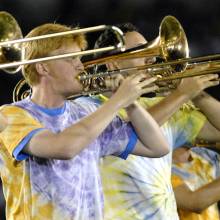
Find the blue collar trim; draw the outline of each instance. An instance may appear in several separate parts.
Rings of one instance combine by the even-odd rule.
[[[60,115],[64,113],[66,108],[66,101],[62,107],[54,108],[47,108],[40,106],[35,103],[34,103],[31,101],[34,106],[34,107],[47,114],[51,116],[55,116]]]

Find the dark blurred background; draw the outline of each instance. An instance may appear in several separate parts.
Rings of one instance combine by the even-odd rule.
[[[164,16],[169,15],[174,15],[181,23],[186,33],[188,39],[191,57],[217,53],[220,52],[220,0],[170,0],[166,1],[158,0],[75,0],[27,0],[16,0],[12,1],[4,0],[0,0],[0,11],[4,10],[12,14],[18,21],[24,36],[34,27],[48,22],[54,22],[63,23],[69,25],[74,25],[78,24],[83,27],[86,27],[103,24],[114,24],[129,21],[136,25],[149,41],[153,39],[158,35],[158,30],[160,23]],[[21,78],[21,74],[11,75],[1,71],[0,89],[0,105],[12,102],[12,91],[17,81]],[[218,87],[209,90],[215,97],[220,98],[218,91]]]
[[[218,0],[161,0],[16,0],[12,1],[6,0],[0,0],[0,11],[6,11],[12,14],[20,25],[23,35],[26,35],[33,27],[49,22],[63,23],[69,25],[74,25],[78,24],[83,27],[86,27],[103,24],[115,24],[123,22],[130,22],[136,25],[149,41],[158,36],[158,30],[160,23],[164,16],[169,15],[175,16],[181,23],[186,33],[188,39],[191,57],[212,54],[220,52],[220,1]],[[1,75],[0,82],[0,105],[12,102],[12,92],[15,85],[21,77],[20,73],[14,75],[10,75],[0,70]],[[208,90],[208,92],[220,100],[219,86]]]

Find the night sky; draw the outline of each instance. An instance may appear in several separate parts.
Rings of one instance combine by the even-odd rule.
[[[26,0],[16,0],[12,1],[6,0],[0,0],[0,11],[6,11],[12,14],[18,21],[24,36],[33,28],[41,24],[51,22],[55,22],[70,25],[79,25],[82,27],[86,27],[103,24],[115,24],[123,22],[130,22],[136,25],[148,40],[152,40],[157,37],[160,23],[164,16],[169,15],[175,16],[181,23],[186,33],[189,45],[191,57],[206,55],[210,54],[219,53],[220,49],[220,23],[220,1],[216,0],[171,0],[167,1],[157,0],[83,0]],[[12,92],[15,85],[21,77],[21,73],[10,75],[0,70],[1,75],[0,96],[0,105],[12,102]],[[209,89],[210,93],[219,99],[220,97],[218,93],[219,87]],[[91,37],[90,47],[93,47],[93,38]]]

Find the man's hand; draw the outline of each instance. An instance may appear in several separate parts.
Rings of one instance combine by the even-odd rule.
[[[147,93],[152,92],[158,89],[158,85],[157,87],[154,83],[155,82],[157,78],[156,77],[152,77],[150,78],[145,76],[147,75],[143,74],[138,74],[140,75],[135,75],[129,76],[125,79],[121,80],[121,79],[116,82],[120,84],[120,86],[119,87],[113,96],[117,99],[120,104],[121,102],[121,108],[124,108],[130,105],[131,104],[139,97],[143,94]]]
[[[182,93],[188,95],[189,98],[192,99],[198,95],[205,89],[210,87],[215,86],[219,84],[218,77],[219,77],[218,74],[210,74],[206,75],[198,76],[182,79],[180,85],[176,88]]]

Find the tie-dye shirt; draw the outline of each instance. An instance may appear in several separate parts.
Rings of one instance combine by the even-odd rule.
[[[174,194],[172,189],[171,180],[172,149],[180,146],[185,143],[193,141],[199,132],[206,120],[204,116],[191,105],[184,105],[168,122],[163,125],[162,130],[168,141],[170,146],[171,152],[165,156],[160,158],[146,158],[139,156],[129,155],[126,161],[111,157],[103,159],[101,170],[104,191],[105,205],[105,220],[175,220],[179,219]],[[162,98],[141,98],[139,101],[142,106],[148,107],[153,105],[162,100]],[[121,117],[126,117],[124,111],[121,112]],[[99,96],[100,100],[106,100],[103,96]]]
[[[200,148],[196,147],[192,148],[190,152],[192,159],[189,163],[179,163],[173,164],[172,171],[172,184],[174,188],[180,185],[185,183],[190,189],[190,190],[194,191],[203,186],[211,182],[217,178],[220,174],[220,155],[214,151],[204,148]],[[210,206],[201,213],[199,214],[193,212],[182,210],[178,210],[180,219],[183,220],[219,220],[219,213],[217,203]]]
[[[74,101],[66,101],[62,108],[48,109],[36,105],[29,98],[10,105],[2,106],[1,111],[8,119],[9,125],[0,135],[0,170],[5,198],[7,203],[6,210],[7,219],[20,220],[98,220],[103,219],[103,196],[99,171],[98,166],[99,158],[108,155],[114,155],[126,158],[136,144],[137,137],[131,125],[122,121],[119,117],[115,118],[98,138],[93,141],[89,146],[72,159],[68,160],[44,159],[28,155],[22,152],[22,151],[33,135],[45,128],[50,130],[56,134],[93,112],[98,108],[99,104],[91,98],[81,98]],[[52,149],[55,143],[50,144]]]

